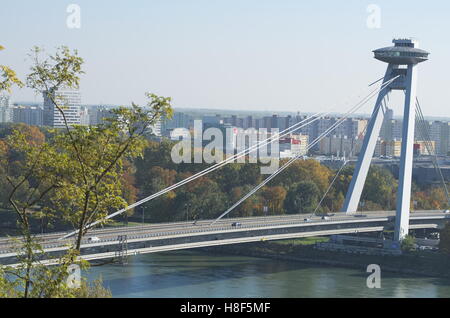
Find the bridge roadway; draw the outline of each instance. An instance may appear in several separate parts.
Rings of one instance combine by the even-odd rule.
[[[351,233],[358,233],[380,231],[393,226],[395,211],[373,211],[349,215],[342,212],[333,213],[326,219],[316,216],[311,217],[307,214],[223,219],[211,226],[212,220],[204,220],[196,222],[182,222],[96,229],[91,230],[83,241],[81,248],[81,257],[87,260],[109,258],[117,256],[122,247],[118,239],[119,235],[127,235],[127,255],[132,255],[165,251],[250,242],[312,236]],[[450,221],[450,213],[445,213],[441,210],[433,211],[415,211],[410,214],[410,229],[427,228],[436,228],[443,225],[446,221]],[[73,243],[73,238],[57,240],[66,233],[52,233],[36,236],[45,251],[52,256],[56,256],[66,250],[68,244]],[[13,250],[13,241],[9,238],[0,238],[0,263],[7,264],[15,264],[15,254]],[[95,236],[99,241],[88,240]],[[239,226],[231,226],[236,222],[240,222]],[[50,265],[52,260],[45,260]]]

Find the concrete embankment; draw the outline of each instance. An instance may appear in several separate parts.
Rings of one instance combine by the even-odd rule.
[[[450,257],[437,252],[427,252],[423,251],[404,254],[400,256],[394,256],[388,255],[382,256],[353,254],[341,252],[324,251],[316,249],[313,244],[309,245],[295,244],[281,244],[277,242],[258,242],[223,246],[202,248],[201,251],[214,254],[227,254],[265,258],[287,261],[292,261],[313,264],[360,269],[366,271],[368,264],[376,264],[380,266],[383,271],[424,276],[446,278],[450,278]]]

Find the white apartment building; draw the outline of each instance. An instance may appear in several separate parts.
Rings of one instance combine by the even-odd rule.
[[[0,95],[0,123],[5,123],[12,122],[13,120],[13,110],[11,106],[10,99],[11,98],[7,95]]]
[[[322,139],[319,144],[319,154],[323,155],[327,155],[344,156],[346,157],[358,155],[361,149],[363,139],[360,137],[350,138],[344,135],[333,135],[331,136],[327,136]]]
[[[77,90],[59,90],[53,93],[52,98],[62,109],[66,118],[67,122],[69,126],[77,125],[81,125],[81,93]],[[63,115],[61,113],[57,108],[49,97],[46,91],[43,93],[44,101],[44,125],[49,126],[55,128],[64,128],[65,126]]]

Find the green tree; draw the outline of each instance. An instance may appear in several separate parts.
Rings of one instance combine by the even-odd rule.
[[[449,205],[444,189],[441,187],[428,187],[426,190],[414,192],[412,196],[413,200],[417,202],[416,209],[430,210],[448,209]]]
[[[293,185],[288,191],[284,205],[286,210],[288,214],[305,213],[309,213],[314,212],[318,204],[320,199],[320,195],[319,190],[315,183],[311,181],[303,181]]]
[[[54,55],[41,58],[42,49],[35,47],[32,53],[34,64],[27,78],[27,85],[38,93],[43,92],[62,115],[65,127],[64,131],[55,131],[55,143],[58,149],[65,157],[62,164],[66,164],[68,178],[63,178],[61,187],[56,190],[52,200],[53,205],[52,210],[56,213],[62,213],[65,220],[69,221],[78,232],[74,249],[80,250],[82,237],[86,234],[88,225],[98,221],[104,223],[109,210],[124,207],[126,203],[122,196],[120,177],[123,173],[123,159],[128,158],[134,158],[142,155],[145,144],[144,136],[152,125],[162,117],[170,118],[173,113],[170,103],[171,99],[147,93],[148,102],[145,109],[133,103],[131,108],[123,107],[112,110],[114,116],[106,119],[106,123],[93,127],[77,126],[69,127],[64,110],[65,101],[58,99],[56,93],[61,87],[77,89],[79,85],[80,76],[85,73],[82,69],[83,59],[77,55],[77,51],[71,52],[69,48],[62,46]]]
[[[335,190],[336,196],[339,192],[340,193],[344,196],[345,196],[348,190],[349,186],[350,185],[354,170],[354,166],[347,166],[342,169],[342,170],[339,176],[337,177],[333,187]]]
[[[146,177],[145,181],[141,181],[140,196],[145,197],[150,194],[156,193],[175,183],[177,176],[177,171],[166,169],[158,166],[154,166],[145,172]],[[170,222],[172,215],[166,211],[172,211],[174,208],[174,200],[176,196],[176,192],[172,191],[144,204],[143,207],[147,219],[157,222]]]
[[[446,222],[445,226],[440,232],[439,250],[444,253],[446,254],[450,254],[450,222]]]
[[[330,179],[332,176],[331,170],[325,166],[321,165],[318,161],[314,160],[297,160],[292,164],[276,178],[272,182],[276,185],[280,185],[284,186],[288,188],[294,184],[298,183],[300,181],[310,180],[310,181],[314,182],[321,192],[321,194],[325,192],[329,185]]]
[[[8,202],[18,216],[18,226],[23,236],[17,243],[18,267],[5,269],[15,279],[9,286],[3,276],[1,283],[7,292],[14,283],[20,287],[22,297],[68,297],[72,291],[68,291],[64,282],[68,275],[67,267],[73,263],[88,266],[78,258],[82,238],[87,233],[89,224],[96,221],[105,223],[105,217],[112,209],[126,206],[124,196],[126,192],[120,179],[126,172],[124,161],[141,156],[146,142],[145,135],[151,125],[164,116],[169,118],[172,114],[170,99],[147,93],[148,102],[145,109],[133,103],[131,107],[121,107],[113,111],[114,116],[108,119],[105,123],[95,127],[69,126],[65,114],[65,101],[58,99],[55,93],[61,88],[78,88],[83,62],[76,51],[72,52],[66,47],[62,47],[53,55],[41,59],[42,50],[34,48],[31,55],[34,64],[27,79],[27,85],[38,93],[45,93],[63,117],[65,128],[61,130],[49,130],[49,138],[37,141],[19,129],[14,128],[11,133],[4,141],[1,160],[7,165],[2,176],[8,185]],[[55,218],[62,219],[72,224],[78,232],[75,243],[66,254],[57,259],[58,266],[46,267],[38,262],[43,253],[42,248],[33,236],[30,226],[30,217],[49,213]]]
[[[166,169],[180,171],[181,166],[174,163],[171,159],[171,150],[175,143],[167,140],[163,140],[162,142],[148,141],[146,143],[144,151],[143,156],[137,157],[134,161],[137,170],[136,174],[136,178],[137,186],[140,188],[144,187],[146,182],[152,178],[152,176],[148,168],[157,166]]]
[[[138,190],[136,186],[135,173],[135,168],[133,164],[128,160],[123,160],[123,170],[121,178],[120,176],[121,184],[121,192],[122,196],[127,204],[131,204],[137,201],[138,197]],[[134,214],[134,209],[131,209],[124,213],[127,217]]]
[[[260,165],[252,163],[247,163],[242,165],[240,170],[239,173],[240,181],[239,185],[253,185],[253,186],[258,184],[262,181],[262,177],[260,169]]]
[[[26,298],[112,298],[111,292],[103,286],[101,278],[90,283],[84,278],[81,279],[80,286],[71,288],[61,278],[67,278],[67,275],[58,275],[68,268],[64,266],[53,267],[39,266],[34,269],[33,276],[33,286]],[[21,280],[15,279],[8,279],[6,275],[13,276],[17,273],[8,267],[0,268],[0,298],[24,298],[22,290]]]
[[[0,65],[0,93],[5,91],[11,93],[11,88],[15,85],[19,87],[23,87],[24,85],[17,76],[15,71],[10,68],[9,67],[4,65]],[[0,51],[4,50],[5,48],[4,47],[0,45]]]
[[[229,193],[234,187],[242,185],[240,178],[240,171],[242,165],[238,163],[230,163],[221,168],[218,172],[215,173],[215,178],[225,192]]]
[[[386,169],[381,167],[374,166],[370,167],[362,195],[362,200],[366,201],[370,201],[374,203],[374,207],[378,208],[379,205],[386,210],[392,210],[395,206],[395,199],[397,188],[398,183],[390,171]]]
[[[174,202],[174,207],[172,211],[176,212],[176,216],[177,220],[185,220],[187,215],[191,219],[210,219],[218,216],[227,209],[228,201],[227,196],[221,189],[217,182],[207,177],[202,177],[189,183],[176,191],[176,196]],[[189,174],[179,177],[183,178]]]
[[[415,240],[414,236],[408,235],[406,235],[403,239],[401,243],[401,249],[404,251],[409,252],[414,250],[415,248]]]
[[[261,197],[259,193],[255,193],[239,205],[232,213],[232,215],[242,217],[248,217],[253,215],[260,214],[262,205],[261,204]],[[253,187],[248,185],[244,185],[246,186],[241,186],[233,188],[230,193],[230,202],[236,202],[253,189]]]
[[[265,205],[268,207],[270,214],[284,214],[284,201],[288,192],[281,186],[275,186],[273,187],[264,187],[261,192],[261,196]]]
[[[2,161],[6,164],[5,174],[1,176],[7,183],[8,187],[2,190],[7,192],[8,202],[16,214],[18,219],[18,226],[22,236],[22,240],[18,241],[16,245],[20,246],[19,255],[21,266],[12,272],[23,282],[24,297],[28,297],[32,283],[32,276],[35,269],[35,263],[38,259],[36,251],[42,250],[40,246],[34,239],[32,234],[30,220],[33,214],[36,214],[35,206],[42,201],[43,197],[60,186],[64,169],[59,164],[49,170],[49,164],[62,160],[62,154],[56,151],[48,142],[36,143],[28,141],[25,134],[19,130],[15,130],[11,135],[6,138],[7,151],[6,156]],[[19,157],[23,159],[19,161],[12,161],[10,157]],[[12,169],[10,162],[15,163]],[[62,276],[62,271],[58,273]]]
[[[364,205],[361,208],[361,210],[366,211],[381,211],[385,209],[386,208],[377,203],[370,201],[364,201]]]

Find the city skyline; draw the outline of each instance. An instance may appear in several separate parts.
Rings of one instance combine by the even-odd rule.
[[[28,71],[29,62],[24,61],[32,45],[42,45],[51,53],[56,46],[64,44],[78,50],[86,62],[81,88],[84,104],[130,104],[132,100],[143,105],[144,92],[151,90],[159,94],[172,97],[176,108],[197,108],[266,111],[312,112],[325,105],[343,105],[348,96],[365,88],[375,79],[374,74],[382,75],[384,66],[373,58],[372,49],[389,45],[392,38],[396,36],[420,38],[422,48],[431,51],[429,64],[421,69],[422,84],[419,91],[426,116],[450,116],[444,109],[446,81],[444,75],[450,67],[446,58],[450,52],[450,44],[443,40],[450,23],[445,14],[450,4],[441,1],[426,5],[418,1],[409,1],[408,9],[400,10],[401,2],[378,1],[380,27],[368,25],[372,13],[369,1],[350,1],[338,4],[320,1],[316,3],[249,1],[245,3],[192,1],[188,5],[178,1],[164,1],[141,2],[132,8],[118,3],[83,1],[77,2],[81,10],[81,29],[69,29],[66,24],[69,2],[65,1],[55,4],[48,1],[26,4],[29,10],[22,10],[21,1],[4,4],[2,12],[10,12],[2,17],[0,24],[5,31],[13,27],[15,32],[5,32],[1,63],[15,68],[22,79]],[[26,89],[13,92],[14,100],[26,100],[40,102],[40,97]],[[36,40],[39,34],[47,34],[45,43]],[[369,113],[372,106],[368,105],[363,112]]]
[[[450,48],[448,37],[450,2],[410,0],[313,0],[136,0],[132,1],[80,0],[17,0],[0,3],[0,172],[0,298],[155,298],[165,314],[192,313],[214,315],[241,313],[277,313],[282,309],[292,312],[302,306],[295,298],[450,298],[450,109],[447,98]],[[277,303],[282,298],[290,299],[287,305]]]

